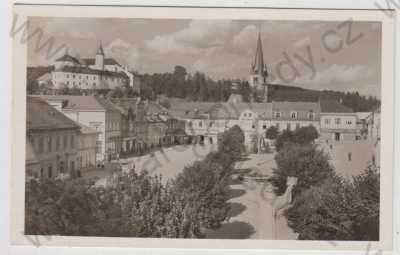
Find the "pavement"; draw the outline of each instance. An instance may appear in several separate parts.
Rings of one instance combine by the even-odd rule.
[[[251,179],[247,179],[240,183],[230,185],[232,198],[228,201],[231,204],[230,217],[229,221],[222,224],[220,228],[216,230],[206,230],[206,237],[214,239],[256,239],[279,240],[297,240],[297,234],[290,229],[284,216],[278,215],[275,225],[273,220],[271,203],[275,197],[272,191],[272,187],[267,182],[258,182]],[[236,167],[244,168],[249,168],[253,171],[257,171],[259,175],[268,176],[272,175],[272,169],[276,166],[273,158],[274,154],[251,154],[248,160],[238,163]]]

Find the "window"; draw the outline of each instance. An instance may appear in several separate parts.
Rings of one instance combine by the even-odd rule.
[[[324,122],[325,122],[326,125],[329,125],[330,123],[330,119],[328,118],[326,118]]]
[[[40,178],[43,178],[44,176],[44,170],[42,167],[40,170]]]
[[[48,151],[49,152],[53,151],[52,150],[52,137],[48,137],[47,145]]]
[[[315,119],[314,118],[314,113],[313,112],[309,112],[308,114],[308,118],[311,120]]]
[[[73,74],[73,78],[76,78],[75,74]]]
[[[248,117],[252,117],[252,114],[251,113],[247,114],[250,116]]]
[[[258,77],[254,77],[253,80],[254,83],[258,83]]]
[[[275,112],[275,118],[280,118],[281,116],[281,112]]]
[[[69,78],[69,74],[66,74],[66,78]]]
[[[39,139],[39,153],[43,153],[44,151],[44,139],[45,138],[41,137]]]
[[[63,148],[66,149],[68,145],[67,142],[68,144],[68,140],[66,139],[68,139],[66,135],[64,135],[63,140]]]
[[[247,117],[247,113],[244,113],[244,117]]]
[[[352,121],[350,120],[348,120],[345,122],[349,125],[353,124],[352,123]]]
[[[264,129],[268,128],[267,127],[264,123],[263,128]]]
[[[48,166],[48,178],[52,178],[52,166]]]
[[[291,112],[291,117],[292,119],[296,119],[297,117],[297,112]]]
[[[255,129],[255,124],[252,124],[252,128]]]
[[[198,123],[199,127],[202,127],[202,121],[199,121],[199,125]]]
[[[280,123],[276,123],[276,127],[279,131],[280,125]]]
[[[287,123],[286,129],[289,130],[291,130],[291,124],[289,123]]]
[[[74,148],[75,147],[74,144],[74,137],[75,136],[71,135],[70,140],[70,148]]]
[[[341,125],[341,119],[339,118],[335,118],[335,124],[339,125],[340,123]]]
[[[58,135],[56,138],[56,150],[57,152],[60,148],[60,138]]]

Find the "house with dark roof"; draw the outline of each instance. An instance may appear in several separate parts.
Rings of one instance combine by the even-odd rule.
[[[320,114],[320,138],[328,142],[334,140],[332,141],[356,140],[357,134],[357,114],[351,109],[345,106],[339,102],[335,100],[320,100],[319,102],[321,111]]]
[[[319,121],[320,107],[318,102],[299,102],[277,101],[272,101],[272,109],[271,124],[277,127],[279,131],[288,130],[292,131],[298,128],[304,127],[312,125],[319,131]]]
[[[97,139],[96,161],[99,162],[118,157],[121,149],[121,114],[120,109],[109,100],[96,96],[81,96],[59,95],[40,95],[39,97],[46,101],[56,109],[72,120],[86,126],[90,127],[99,132]]]
[[[53,178],[59,176],[60,174],[73,175],[77,174],[80,169],[77,164],[78,148],[80,126],[70,119],[58,111],[43,100],[37,97],[27,97],[26,120],[26,178]]]

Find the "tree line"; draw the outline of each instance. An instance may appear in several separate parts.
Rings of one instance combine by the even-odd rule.
[[[234,163],[244,151],[244,136],[239,127],[234,127],[219,137],[221,144],[216,152],[209,153],[206,158],[185,167],[181,173],[173,180],[163,184],[161,176],[151,176],[145,171],[137,174],[133,169],[129,173],[117,172],[107,180],[107,186],[96,186],[93,181],[78,179],[67,181],[45,179],[37,181],[33,180],[26,183],[25,218],[25,234],[40,235],[61,235],[133,237],[205,238],[204,230],[218,228],[229,216],[229,183]]]
[[[379,170],[373,161],[363,172],[349,180],[344,178],[335,172],[334,167],[330,164],[328,155],[312,142],[319,136],[312,127],[305,127],[292,132],[288,130],[278,134],[272,129],[266,133],[271,138],[275,139],[277,152],[275,159],[277,165],[270,180],[277,196],[283,194],[286,188],[286,180],[288,176],[298,177],[298,182],[293,191],[293,204],[284,213],[288,221],[288,225],[299,234],[298,240],[350,240],[375,241],[379,240],[379,219],[380,201]]]
[[[252,90],[248,82],[236,79],[224,79],[216,80],[212,79],[202,72],[196,72],[190,75],[183,66],[177,65],[172,72],[146,74],[135,74],[139,76],[141,86],[140,96],[152,100],[156,100],[161,94],[170,97],[183,98],[192,101],[204,101],[215,102],[226,101],[232,93],[240,94],[245,102],[252,100],[259,102],[263,101],[259,94]],[[316,90],[304,89],[299,87],[274,84],[268,84],[268,101],[317,101],[320,99],[332,99],[341,102],[346,106],[352,109],[356,112],[371,111],[376,110],[380,105],[380,100],[375,97],[361,95],[357,92],[345,92],[326,90],[320,91]],[[54,93],[50,85],[45,84],[39,85],[36,79],[44,74],[52,71],[55,67],[52,66],[48,67],[28,67],[27,74],[27,94],[41,94]],[[77,87],[71,88],[63,88],[56,93],[71,95],[95,94],[102,94],[112,98],[127,97],[134,97],[139,95],[128,86],[122,86],[111,90],[99,91],[92,91],[82,90]]]

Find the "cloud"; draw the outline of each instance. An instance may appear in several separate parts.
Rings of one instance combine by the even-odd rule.
[[[169,34],[163,35],[159,35],[150,40],[146,41],[145,43],[148,49],[156,51],[160,53],[168,53],[172,52],[181,53],[198,54],[210,47],[221,46],[226,42],[227,36],[231,33],[232,25],[232,21],[228,20],[192,20],[185,28]]]
[[[233,37],[232,42],[234,46],[238,48],[247,52],[251,51],[252,53],[254,50],[254,46],[255,48],[258,32],[258,28],[254,25],[247,25],[237,34]],[[252,47],[249,46],[252,45]]]
[[[96,37],[95,30],[96,25],[95,21],[90,19],[68,18],[56,18],[48,21],[44,30],[47,34],[58,37],[64,37],[78,39],[85,39],[92,38]]]
[[[121,64],[126,65],[127,65],[131,68],[138,69],[140,69],[141,65],[141,55],[139,50],[137,46],[128,42],[125,41],[119,38],[117,38],[111,42],[104,48],[106,57],[109,56],[114,58],[118,60]]]

